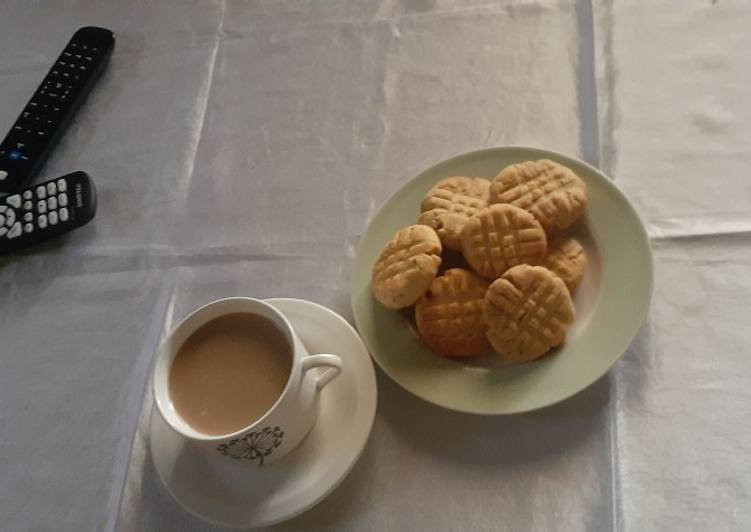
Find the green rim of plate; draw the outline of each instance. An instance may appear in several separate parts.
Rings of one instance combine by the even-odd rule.
[[[351,285],[351,300],[356,326],[372,357],[388,376],[414,395],[442,407],[468,413],[498,415],[526,412],[556,403],[587,387],[608,371],[633,341],[647,315],[653,291],[653,262],[648,236],[636,210],[613,182],[595,168],[577,159],[547,150],[525,147],[497,147],[458,155],[435,165],[410,180],[389,198],[370,223],[357,249]],[[598,267],[586,270],[592,292],[581,308],[577,296],[577,312],[584,323],[574,324],[577,330],[556,353],[531,363],[516,366],[478,365],[436,356],[421,345],[404,314],[381,306],[371,295],[371,270],[383,246],[398,229],[416,223],[422,198],[435,183],[446,177],[458,175],[494,177],[504,166],[543,157],[567,165],[587,183],[589,202],[581,224],[597,257]]]

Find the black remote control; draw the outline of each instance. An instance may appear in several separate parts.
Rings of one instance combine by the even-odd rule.
[[[114,47],[114,36],[110,30],[96,27],[83,27],[75,33],[0,145],[0,192],[10,193],[19,189],[41,169],[51,150],[86,97],[108,61]]]
[[[96,191],[88,175],[83,172],[78,171],[32,187],[18,193],[0,198],[0,254],[13,252],[48,240],[86,224],[94,217],[96,210]]]

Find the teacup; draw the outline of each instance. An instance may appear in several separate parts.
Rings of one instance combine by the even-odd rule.
[[[243,297],[232,297],[214,301],[199,308],[184,318],[160,346],[153,375],[153,390],[158,412],[170,427],[185,438],[202,448],[230,459],[263,465],[278,459],[291,451],[304,439],[317,420],[319,392],[341,372],[342,360],[334,354],[309,354],[287,319],[272,306],[258,299]],[[256,421],[241,429],[227,434],[211,435],[200,432],[186,422],[176,409],[169,392],[169,378],[171,365],[180,347],[195,331],[210,321],[231,313],[248,313],[260,315],[270,320],[284,335],[291,348],[292,356],[291,370],[286,384],[280,396],[269,410]],[[329,368],[322,373],[310,370],[320,367]]]

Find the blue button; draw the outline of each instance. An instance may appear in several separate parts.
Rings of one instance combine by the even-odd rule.
[[[12,160],[17,160],[21,157],[22,153],[18,150],[12,150],[9,154],[9,158]]]

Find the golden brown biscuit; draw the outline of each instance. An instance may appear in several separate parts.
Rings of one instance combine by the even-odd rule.
[[[541,226],[530,213],[512,205],[498,204],[483,209],[474,214],[465,225],[461,239],[463,255],[475,271],[486,278],[494,279],[502,275],[508,268],[520,264],[538,264],[546,254],[547,242],[545,233]]]
[[[461,249],[460,236],[465,223],[477,210],[488,206],[490,181],[484,178],[458,177],[449,177],[436,184],[427,194],[421,204],[421,213],[418,223],[427,225],[435,229],[445,248],[459,251]]]
[[[424,225],[413,225],[398,231],[386,245],[374,265],[372,276],[372,291],[376,299],[387,307],[397,309],[409,306],[416,302],[426,291],[435,277],[441,262],[442,245],[434,229]]]
[[[575,320],[575,311],[569,292],[561,279],[549,270],[540,266],[519,265],[507,271],[503,276],[492,283],[487,292],[484,319],[488,327],[487,336],[494,349],[509,359],[516,362],[524,362],[536,359],[564,342],[566,334],[566,327]]]
[[[549,253],[540,264],[557,274],[563,280],[572,295],[582,279],[586,262],[586,255],[583,248],[579,242],[572,238],[568,238],[556,242]]]
[[[509,203],[532,213],[551,236],[572,225],[584,210],[587,200],[586,184],[573,171],[562,165],[549,160],[539,160],[510,165],[502,170],[496,177],[491,186],[490,195],[490,204]]]
[[[447,271],[434,279],[429,289],[417,303],[415,309],[416,325],[422,341],[435,353],[449,357],[469,357],[481,355],[492,351],[485,333],[486,328],[483,318],[483,308],[485,304],[485,294],[490,283],[471,271],[455,268]]]

